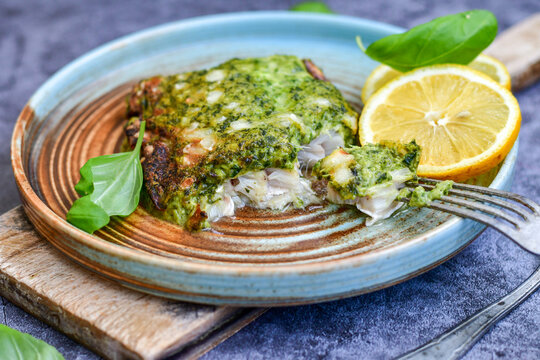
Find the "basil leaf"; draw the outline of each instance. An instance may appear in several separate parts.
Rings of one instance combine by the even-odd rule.
[[[81,229],[89,233],[93,233],[95,231],[108,224],[110,220],[110,216],[99,206],[93,203],[89,196],[84,196],[84,197],[77,199],[73,204],[66,216],[67,221]]]
[[[35,338],[30,335],[10,328],[4,325],[0,324],[0,350],[2,359],[23,360],[33,359],[48,360],[64,360],[64,357],[53,347],[41,340]]]
[[[307,2],[302,2],[295,5],[288,10],[293,11],[312,12],[332,14],[334,13],[324,2],[314,1],[305,1]]]
[[[376,41],[369,46],[365,52],[370,57],[399,71],[404,72],[420,67],[437,64],[452,63],[466,65],[476,58],[494,39],[497,33],[497,21],[494,15],[486,10],[472,10],[435,19],[429,22],[415,27],[404,33],[391,35]]]
[[[93,178],[91,168],[89,164],[91,159],[86,162],[80,170],[81,178],[79,182],[75,185],[75,189],[80,196],[84,196],[89,194],[93,192]]]
[[[140,159],[140,152],[146,123],[142,121],[137,142],[134,151],[96,157],[88,160],[80,170],[81,178],[75,187],[76,191],[83,197],[75,201],[65,217],[67,221],[90,234],[109,223],[110,216],[126,216],[131,214],[137,207],[143,182],[143,174]]]

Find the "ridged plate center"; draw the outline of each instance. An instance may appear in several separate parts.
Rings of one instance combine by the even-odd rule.
[[[153,217],[141,207],[127,218],[114,218],[110,225],[95,234],[103,239],[141,250],[166,256],[188,259],[192,261],[211,261],[249,263],[272,263],[313,261],[322,257],[339,258],[372,251],[407,239],[438,225],[447,219],[447,215],[426,211],[406,211],[389,220],[369,228],[364,225],[365,217],[354,208],[326,204],[309,206],[304,209],[290,208],[284,211],[265,211],[247,207],[238,209],[234,217],[223,218],[212,224],[212,230],[191,233],[174,224]],[[42,150],[39,157],[36,178],[41,195],[48,206],[63,218],[77,197],[74,186],[79,179],[79,169],[90,157],[118,152],[124,139],[123,129],[125,125],[126,97],[131,85],[125,84],[87,104],[78,104],[59,121],[60,126],[51,130],[44,140]],[[422,216],[423,225],[418,227],[418,216]],[[400,227],[399,235],[390,229]],[[342,88],[347,86],[335,81]],[[350,97],[352,93],[344,92]]]

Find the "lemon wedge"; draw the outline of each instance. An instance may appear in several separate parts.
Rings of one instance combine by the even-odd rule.
[[[509,90],[511,87],[511,78],[505,65],[493,57],[481,53],[476,59],[471,62],[468,66],[485,74]],[[370,96],[388,82],[403,74],[400,72],[386,65],[379,65],[369,75],[362,89],[361,99],[364,104],[366,103]]]
[[[406,143],[414,139],[423,148],[417,175],[428,177],[461,181],[482,173],[499,164],[510,150],[517,137],[521,121],[521,115],[518,103],[511,92],[484,74],[469,67],[458,65],[436,65],[417,69],[402,75],[386,84],[369,99],[362,112],[359,122],[359,138],[361,144],[377,143],[383,140],[390,140]]]

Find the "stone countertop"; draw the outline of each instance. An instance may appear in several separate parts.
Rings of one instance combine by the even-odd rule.
[[[494,231],[487,230],[471,245],[457,256],[425,274],[399,285],[362,296],[316,305],[273,309],[204,356],[203,359],[262,359],[269,358],[292,359],[334,358],[345,359],[386,359],[394,357],[431,339],[513,289],[534,271],[540,261]],[[296,1],[254,1],[231,0],[135,1],[3,0],[0,4],[0,162],[0,211],[4,212],[20,203],[11,171],[9,145],[12,130],[18,114],[33,92],[60,67],[97,46],[123,35],[162,23],[202,15],[234,11],[287,9]],[[540,10],[539,0],[518,0],[511,2],[503,0],[449,0],[442,2],[427,0],[402,0],[355,1],[337,0],[328,2],[335,12],[410,27],[442,15],[477,8],[487,8],[496,14],[501,31]],[[537,292],[495,326],[474,346],[464,359],[540,359],[540,293]],[[540,203],[540,83],[517,94],[523,117],[520,147],[513,190]],[[95,354],[5,300],[1,298],[0,322],[44,340],[57,348],[68,359],[99,359]]]

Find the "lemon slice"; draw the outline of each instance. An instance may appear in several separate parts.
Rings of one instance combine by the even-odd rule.
[[[473,62],[471,62],[468,66],[485,74],[497,82],[502,86],[509,90],[511,89],[511,78],[509,73],[505,65],[501,62],[495,58],[484,54],[480,54]]]
[[[382,64],[374,69],[370,74],[366,80],[362,88],[361,97],[362,102],[366,104],[369,98],[379,89],[387,83],[394,79],[403,74],[400,72],[386,65]]]
[[[490,56],[481,53],[476,59],[471,62],[468,66],[474,69],[482,72],[509,90],[511,87],[511,79],[507,69],[500,61]],[[361,99],[364,104],[366,103],[370,96],[388,82],[403,74],[399,71],[395,70],[388,66],[384,65],[378,65],[368,77],[362,89]]]
[[[517,100],[509,91],[487,76],[466,66],[456,65],[435,65],[414,70],[399,77],[385,85],[371,97],[363,109],[359,122],[359,136],[361,144],[377,143],[383,140],[391,140],[406,143],[414,139],[423,148],[418,172],[420,176],[461,181],[484,172],[500,163],[508,153],[516,139],[520,128],[521,114]]]

